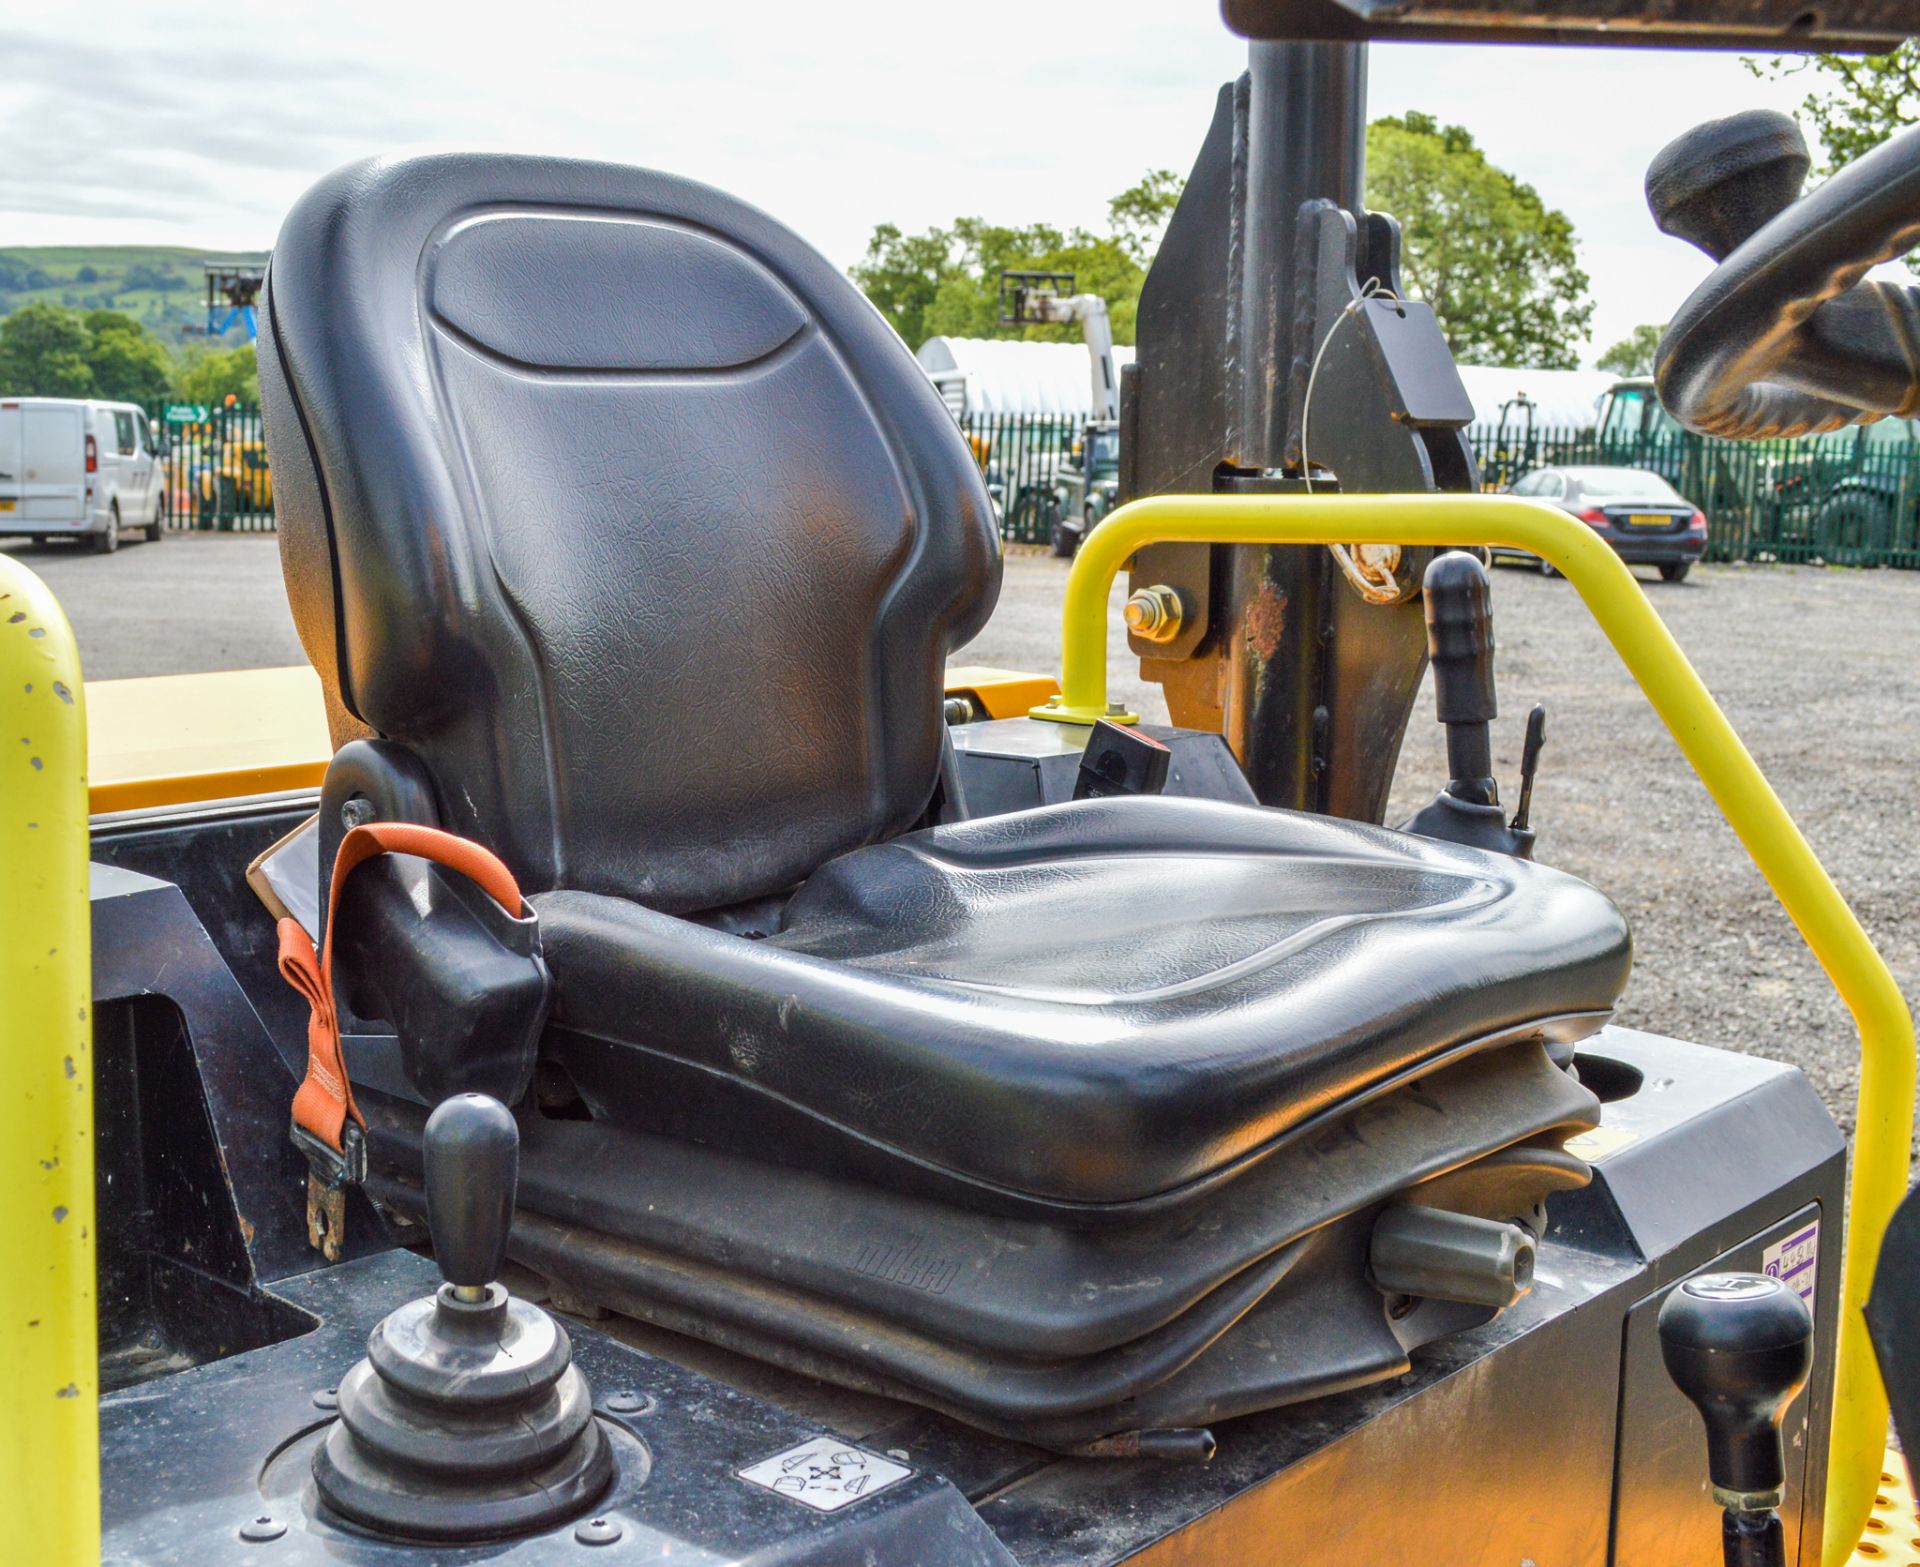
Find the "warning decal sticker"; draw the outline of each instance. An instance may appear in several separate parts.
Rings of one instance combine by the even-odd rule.
[[[1766,1248],[1763,1257],[1763,1271],[1767,1276],[1780,1279],[1795,1288],[1811,1310],[1817,1273],[1819,1222],[1814,1220],[1801,1229]]]
[[[822,1512],[837,1511],[893,1485],[913,1472],[909,1467],[866,1452],[834,1438],[823,1435],[737,1472],[740,1479]]]

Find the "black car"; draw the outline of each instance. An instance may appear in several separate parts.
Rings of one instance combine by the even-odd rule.
[[[1605,466],[1559,466],[1534,469],[1512,486],[1511,494],[1551,501],[1585,522],[1629,564],[1656,565],[1667,582],[1681,582],[1706,549],[1707,526],[1704,514],[1657,474],[1643,469]],[[1535,562],[1544,575],[1557,575],[1550,563],[1524,552],[1498,549],[1493,553]]]

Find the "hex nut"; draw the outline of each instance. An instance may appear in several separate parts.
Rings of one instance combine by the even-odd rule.
[[[1124,619],[1131,634],[1144,640],[1159,643],[1169,643],[1178,637],[1183,619],[1183,606],[1176,589],[1163,584],[1157,584],[1134,592],[1127,601],[1123,613]]]

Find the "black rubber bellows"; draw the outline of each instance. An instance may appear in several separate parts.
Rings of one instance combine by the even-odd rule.
[[[552,1527],[590,1509],[606,1491],[615,1472],[612,1451],[593,1414],[589,1386],[572,1361],[565,1331],[540,1307],[511,1298],[502,1284],[469,1277],[476,1267],[499,1269],[517,1174],[517,1129],[503,1105],[481,1095],[462,1095],[444,1102],[429,1119],[425,1138],[429,1222],[447,1280],[432,1297],[409,1302],[388,1315],[370,1335],[367,1355],[339,1385],[339,1420],[315,1453],[312,1472],[322,1502],[345,1522],[392,1537],[442,1541],[498,1539]]]

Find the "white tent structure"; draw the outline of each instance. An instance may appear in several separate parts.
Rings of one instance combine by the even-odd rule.
[[[1504,405],[1508,424],[1526,424],[1526,403],[1532,404],[1532,426],[1538,430],[1585,431],[1596,427],[1598,400],[1619,378],[1610,372],[1594,370],[1549,370],[1472,366],[1459,366],[1460,374],[1476,413],[1471,430],[1498,431]]]
[[[1084,418],[1091,408],[1091,374],[1088,350],[1081,344],[937,336],[929,339],[918,349],[917,358],[957,416],[983,414],[1042,415]],[[1133,347],[1117,345],[1112,349],[1116,371],[1133,360]]]

